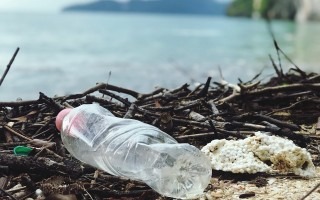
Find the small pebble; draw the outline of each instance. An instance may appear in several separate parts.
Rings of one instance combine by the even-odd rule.
[[[38,196],[43,194],[42,190],[41,189],[37,189],[35,192],[36,195]]]

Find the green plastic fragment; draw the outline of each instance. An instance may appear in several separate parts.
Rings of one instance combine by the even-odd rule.
[[[23,146],[16,146],[13,150],[15,155],[21,156],[25,156],[29,155],[29,153],[34,149],[29,147]]]

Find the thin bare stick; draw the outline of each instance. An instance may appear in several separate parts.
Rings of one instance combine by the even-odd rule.
[[[0,107],[13,107],[24,106],[34,104],[39,104],[39,100],[29,100],[25,101],[18,101],[4,102],[0,102]]]
[[[302,77],[304,78],[308,77],[307,76],[306,72],[302,71],[291,59],[283,50],[279,48],[279,50],[288,61],[293,65],[294,65],[295,69],[296,67],[295,71],[299,72]]]
[[[266,116],[272,115],[273,114],[277,112],[280,112],[281,111],[290,109],[296,106],[301,103],[308,102],[308,101],[313,102],[316,100],[314,99],[304,99],[306,100],[302,100],[294,103],[289,106],[274,110],[273,111],[266,114]]]
[[[288,128],[294,131],[296,131],[300,130],[300,127],[298,125],[289,123],[275,119],[265,115],[259,114],[253,116],[256,116],[264,120],[268,121],[268,122],[276,125],[276,126]]]
[[[280,79],[281,80],[283,76],[281,68],[280,70],[279,70],[273,59],[271,55],[269,55],[269,57],[271,61],[273,67],[277,74]]]
[[[6,191],[1,188],[0,189],[1,193],[3,193],[8,196],[13,200],[18,200]]]
[[[200,138],[210,136],[214,136],[215,133],[213,132],[209,132],[207,133],[201,133],[197,134],[185,135],[175,137],[175,139],[181,139],[179,140],[185,139],[196,138]]]
[[[283,74],[283,71],[281,65],[281,60],[279,52],[293,65],[294,65],[295,69],[294,70],[298,72],[303,78],[305,78],[307,77],[306,73],[299,68],[291,59],[279,46],[276,40],[271,26],[271,22],[269,20],[268,22],[268,28],[271,36],[273,40],[274,45],[276,49],[279,62],[279,65],[281,73]]]
[[[303,200],[305,199],[318,188],[320,187],[320,183],[318,183],[315,187],[304,196],[300,199]]]
[[[58,98],[63,98],[63,101],[69,100],[70,99],[81,98],[86,96],[87,95],[97,91],[101,89],[103,89],[115,91],[121,93],[127,94],[137,99],[143,97],[141,96],[145,95],[132,90],[120,87],[109,84],[103,83],[98,83],[97,85],[87,90],[82,93],[70,95],[68,95],[64,97],[60,97]]]
[[[8,65],[7,66],[6,70],[5,71],[0,80],[0,85],[1,87],[2,83],[4,80],[11,67],[12,64],[15,59],[15,58],[18,53],[20,49],[19,47],[18,47],[12,57]]]
[[[277,56],[278,58],[280,71],[278,71],[277,73],[279,76],[278,72],[279,72],[282,76],[283,72],[281,64],[281,58],[279,52],[280,51],[281,51],[275,38],[275,36],[273,32],[272,25],[271,27],[271,23],[272,22],[268,21],[268,29],[273,41],[275,47],[277,52]],[[274,66],[275,66],[275,62],[274,64],[273,59],[272,61]],[[271,56],[270,57],[271,59]]]
[[[319,90],[320,88],[320,83],[316,83],[310,84],[309,83],[305,84],[293,83],[295,84],[285,85],[281,85],[272,87],[268,87],[261,89],[256,90],[247,92],[247,94],[252,95],[265,94],[277,92],[281,92],[285,91],[285,92],[289,91],[304,90]]]
[[[4,191],[8,193],[11,192],[13,193],[16,192],[26,189],[26,186],[23,186],[19,187],[14,187],[10,189]]]
[[[32,139],[28,137],[23,135],[20,133],[16,131],[10,127],[6,125],[3,126],[3,127],[10,132],[18,136],[19,137],[29,141],[32,141]]]

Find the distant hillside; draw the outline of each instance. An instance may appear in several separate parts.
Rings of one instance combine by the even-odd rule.
[[[74,5],[64,8],[63,11],[87,11],[110,12],[126,12],[139,13],[137,12],[146,13],[156,13],[179,14],[187,14],[210,15],[225,15],[228,4],[224,3],[219,3],[213,0],[147,0],[132,0],[126,3],[122,3],[111,0],[101,0],[96,2],[85,4]]]
[[[301,22],[309,20],[316,20],[320,21],[320,1],[318,0],[257,0],[234,0],[230,5],[227,10],[227,14],[231,16],[258,17],[256,16],[261,17],[273,19],[284,19],[293,20]]]

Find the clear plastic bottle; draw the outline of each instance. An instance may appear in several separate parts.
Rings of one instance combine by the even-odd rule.
[[[97,104],[85,104],[73,109],[66,109],[60,112],[56,119],[56,123],[57,127],[61,132],[62,141],[69,152],[78,159],[84,162],[114,175],[142,181],[161,194],[170,197],[184,199],[195,198],[202,194],[210,181],[212,171],[209,159],[198,149],[191,145],[184,143],[179,144],[175,139],[153,126],[136,120],[119,118],[114,116],[111,112]]]

